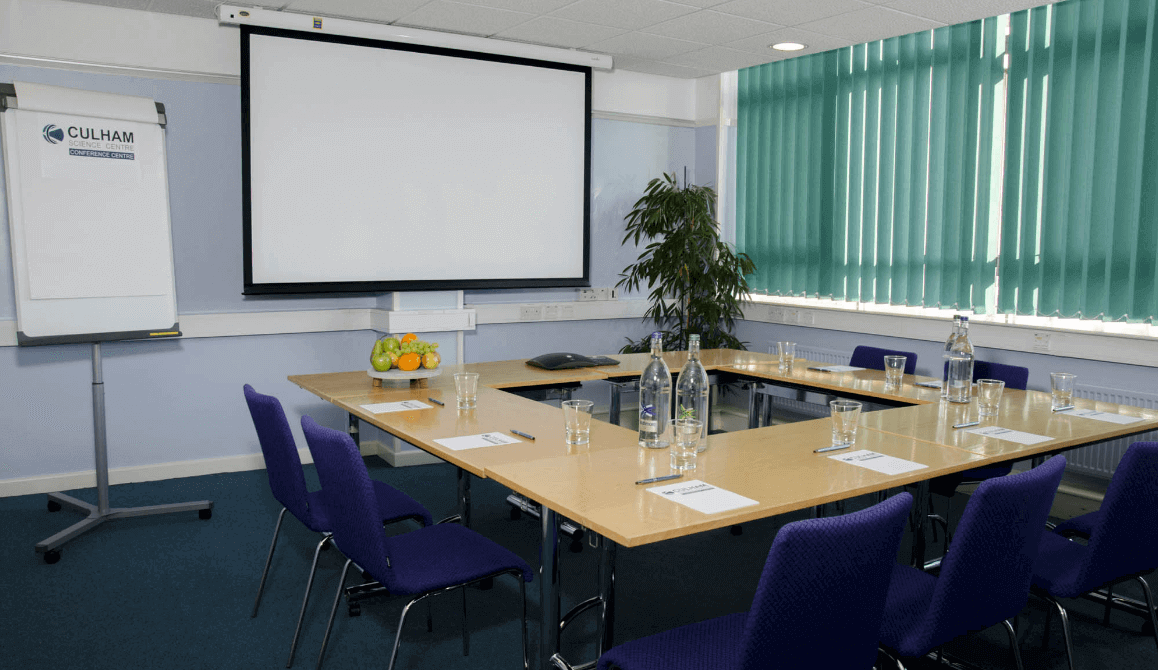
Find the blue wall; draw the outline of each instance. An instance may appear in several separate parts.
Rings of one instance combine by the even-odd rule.
[[[343,332],[110,343],[102,346],[107,408],[110,467],[117,468],[260,453],[241,394],[244,382],[280,397],[294,426],[304,412],[333,427],[344,426],[343,413],[286,381],[286,375],[364,368],[376,332]],[[240,91],[238,86],[141,78],[0,65],[0,82],[24,81],[151,97],[166,104],[171,211],[179,313],[184,314],[389,307],[389,295],[338,295],[307,297],[242,297],[240,150]],[[89,470],[93,467],[90,346],[72,345],[31,348],[0,347],[0,424],[6,428],[0,440],[0,481]],[[695,172],[699,140],[695,129],[595,119],[592,148],[592,278],[594,286],[614,286],[620,271],[638,255],[635,249],[621,247],[623,218],[650,179],[667,170]],[[603,321],[484,325],[466,336],[465,357],[469,361],[521,358],[559,349],[601,353],[618,350],[627,337],[639,337],[647,327],[637,319]],[[0,190],[0,319],[16,319],[5,203]],[[575,289],[469,292],[467,302],[573,301]],[[452,351],[454,336],[431,336]]]

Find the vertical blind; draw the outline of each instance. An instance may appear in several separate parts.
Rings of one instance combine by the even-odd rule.
[[[1156,0],[1068,0],[1059,4],[741,70],[738,79],[737,245],[758,263],[750,285],[776,295],[813,296],[884,304],[966,308],[974,311],[1145,320],[1155,313],[1158,230],[1158,170],[1143,159],[1158,137],[1158,74],[1153,67]]]

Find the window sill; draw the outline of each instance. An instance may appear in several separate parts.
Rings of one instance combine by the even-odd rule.
[[[1075,320],[1040,318],[1033,319],[1019,318],[1030,323],[1009,323],[1004,316],[978,316],[962,311],[970,316],[970,332],[972,341],[980,347],[1153,367],[1158,367],[1158,358],[1155,354],[1155,327],[1142,324],[1089,324],[1090,330],[1061,327],[1056,323]],[[756,322],[855,332],[937,342],[945,341],[954,311],[917,308],[870,308],[849,303],[847,307],[829,300],[753,296],[743,306],[745,320]],[[1106,332],[1114,328],[1132,329],[1138,332]]]

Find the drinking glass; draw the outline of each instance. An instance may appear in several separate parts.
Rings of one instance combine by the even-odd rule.
[[[457,398],[457,409],[472,409],[476,407],[477,399],[477,387],[479,374],[470,372],[460,372],[454,374],[454,379]]]
[[[1051,390],[1052,394],[1051,409],[1055,409],[1072,405],[1072,396],[1076,378],[1076,374],[1061,372],[1051,373]]]
[[[673,470],[687,471],[696,469],[697,451],[703,425],[700,420],[692,419],[677,419],[674,423],[674,443],[671,450],[671,466]]]
[[[1005,383],[1004,381],[991,379],[980,379],[977,383],[978,410],[981,417],[996,416],[999,412],[999,407]]]
[[[593,404],[591,400],[566,400],[561,403],[565,424],[565,438],[567,444],[580,445],[589,443]]]
[[[796,344],[793,342],[782,341],[777,343],[777,348],[779,359],[779,371],[784,372],[791,373],[795,356],[795,348]]]
[[[852,446],[855,442],[856,435],[862,403],[848,400],[834,400],[830,402],[832,425],[832,446]]]
[[[892,386],[899,386],[902,382],[907,357],[900,355],[884,355],[885,371],[885,380],[887,385]]]

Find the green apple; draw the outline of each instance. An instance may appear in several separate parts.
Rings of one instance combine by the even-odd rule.
[[[380,339],[375,341],[375,343],[373,347],[371,357],[376,356],[382,353],[384,348],[383,342]]]
[[[377,371],[383,372],[391,369],[392,365],[392,361],[390,355],[386,352],[379,352],[371,357],[371,366]]]
[[[392,337],[387,337],[380,341],[382,341],[384,349],[391,351],[399,352],[401,348],[401,344],[398,338]]]

